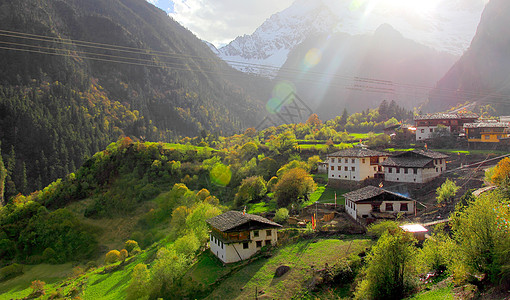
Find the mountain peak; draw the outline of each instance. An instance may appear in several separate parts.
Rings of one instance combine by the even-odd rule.
[[[403,35],[392,26],[387,23],[385,23],[381,25],[375,30],[374,35],[376,37],[388,38],[392,39],[397,38],[403,38]]]

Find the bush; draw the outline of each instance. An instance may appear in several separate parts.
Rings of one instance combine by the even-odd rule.
[[[131,253],[135,248],[139,248],[139,247],[138,243],[134,240],[128,240],[127,242],[126,240],[124,247],[128,252],[129,253]]]
[[[37,298],[43,295],[45,295],[44,286],[45,286],[45,282],[38,280],[36,280],[32,282],[30,287],[31,287],[33,291],[32,292],[30,296],[31,297]]]
[[[43,255],[42,256],[45,262],[47,262],[51,264],[53,264],[57,263],[56,254],[56,253],[50,246],[43,251]]]
[[[119,254],[119,259],[123,261],[125,261],[125,260],[128,256],[128,251],[126,249],[122,249]]]
[[[114,263],[120,260],[120,252],[117,250],[112,250],[108,252],[105,257],[105,263],[108,264]]]
[[[0,269],[0,282],[6,280],[19,276],[19,275],[23,274],[23,266],[19,264],[14,263],[14,264],[6,266]]]
[[[281,208],[277,210],[274,219],[274,221],[278,223],[282,223],[286,222],[289,217],[289,212],[287,208]]]
[[[382,236],[385,232],[392,231],[400,230],[399,225],[397,222],[393,221],[380,221],[382,222],[375,223],[370,225],[367,230],[368,235],[372,236],[374,238],[378,238]]]

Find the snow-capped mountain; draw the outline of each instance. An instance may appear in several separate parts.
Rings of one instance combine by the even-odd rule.
[[[307,38],[316,34],[343,32],[350,34],[361,34],[372,33],[382,24],[389,24],[405,37],[435,49],[459,56],[467,49],[475,33],[484,7],[487,0],[446,0],[432,1],[436,6],[411,7],[402,1],[392,1],[388,0],[376,1],[328,0],[297,0],[288,8],[273,15],[268,19],[252,34],[238,37],[229,44],[218,49],[219,56],[238,70],[270,76],[274,76],[279,68],[284,64],[290,51],[297,45]]]

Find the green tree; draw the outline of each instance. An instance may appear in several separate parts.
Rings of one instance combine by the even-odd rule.
[[[506,157],[504,159],[500,160],[495,168],[494,168],[490,178],[491,183],[492,183],[498,186],[507,185],[509,184],[510,176],[510,158]]]
[[[454,198],[457,192],[460,188],[460,187],[455,184],[456,183],[450,180],[451,179],[446,179],[446,180],[441,186],[436,189],[437,200],[438,204],[442,203],[444,200],[444,202],[448,202]]]
[[[135,266],[131,275],[131,280],[129,286],[127,290],[127,299],[129,300],[148,299],[150,292],[150,273],[145,264],[140,263]]]
[[[287,221],[289,217],[289,212],[287,208],[279,208],[276,212],[275,214],[274,221],[278,223],[282,223]]]
[[[415,241],[411,235],[399,229],[386,232],[380,237],[376,244],[372,248],[366,260],[366,265],[362,282],[357,287],[355,294],[355,299],[401,299],[413,288],[413,279],[416,272],[415,260],[417,251],[414,245]]]
[[[292,131],[288,130],[276,136],[273,136],[267,143],[270,150],[277,154],[284,155],[288,155],[297,148],[297,142],[295,134]]]
[[[294,168],[285,173],[278,181],[275,187],[275,197],[277,201],[278,207],[286,207],[292,203],[299,203],[308,198],[308,195],[314,191],[316,187],[316,185],[313,179],[304,169],[300,168]]]
[[[256,201],[261,199],[265,196],[267,192],[267,188],[266,183],[261,176],[254,176],[244,179],[239,187],[234,199],[234,204],[238,207],[252,201]]]
[[[510,244],[510,227],[509,223],[510,213],[510,201],[499,191],[495,191],[491,193],[486,193],[475,199],[470,200],[467,207],[458,206],[453,215],[450,223],[452,230],[454,239],[458,245],[459,254],[457,264],[464,264],[469,272],[473,274],[487,274],[493,282],[506,270],[506,276],[510,275],[508,271],[510,267],[510,261],[508,261],[508,247]],[[464,274],[457,274],[458,277]],[[461,270],[464,268],[456,268]]]
[[[5,181],[7,177],[7,169],[5,168],[1,154],[1,150],[0,152],[0,206],[6,205],[5,204],[4,198],[5,186]]]

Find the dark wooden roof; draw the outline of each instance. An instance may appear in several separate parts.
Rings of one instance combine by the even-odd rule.
[[[397,154],[385,160],[384,162],[380,163],[381,166],[390,167],[413,167],[422,168],[428,166],[433,167],[432,163],[433,159],[441,159],[449,157],[444,154],[437,152],[426,150],[411,150],[413,151],[408,151]]]
[[[207,220],[206,221],[209,225],[223,232],[230,232],[244,230],[250,230],[276,227],[280,227],[282,226],[265,218],[257,215],[249,214],[244,214],[239,211],[229,211],[222,214]]]
[[[365,187],[342,195],[347,199],[354,202],[359,203],[379,202],[384,201],[413,201],[413,199],[398,194],[378,187],[370,186]]]
[[[425,167],[432,162],[432,159],[428,158],[421,158],[423,159],[415,158],[406,158],[394,157],[390,157],[380,164],[381,166],[388,167],[402,167],[423,168]],[[434,167],[432,163],[430,167]]]
[[[341,150],[328,155],[328,157],[370,157],[389,156],[389,153],[381,152],[373,150],[361,148],[351,148],[349,149]]]
[[[432,114],[420,115],[414,117],[414,120],[428,120],[441,119],[439,120],[446,119],[477,119],[480,117],[476,114],[472,113],[436,113]]]

